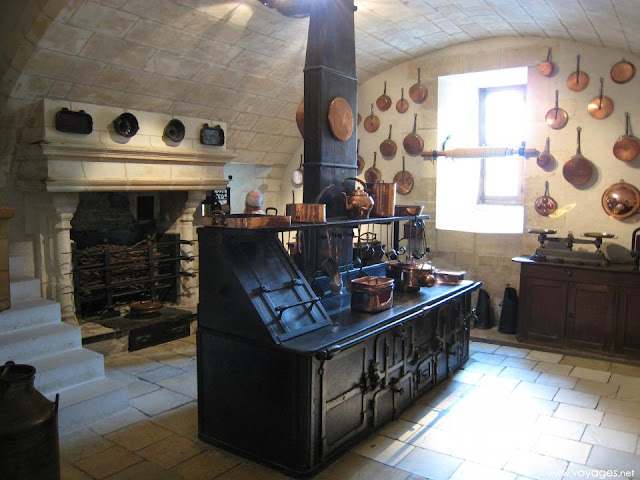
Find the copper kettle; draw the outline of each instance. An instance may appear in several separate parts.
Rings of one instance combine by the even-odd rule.
[[[363,188],[362,190],[356,186],[356,189],[347,194],[344,191],[342,194],[345,200],[345,208],[348,214],[351,218],[358,219],[369,218],[369,215],[375,203],[374,199],[368,192],[366,188],[366,184],[360,179],[353,177],[348,177],[343,180],[343,185],[349,192],[350,188],[345,184],[349,180],[353,180],[362,184]]]

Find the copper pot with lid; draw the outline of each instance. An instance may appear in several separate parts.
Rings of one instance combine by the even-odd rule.
[[[434,275],[434,267],[429,263],[420,263],[411,258],[405,261],[399,260],[391,260],[386,262],[385,267],[387,276],[394,279],[396,288],[402,291],[409,292],[415,292],[419,291],[421,287],[431,287],[436,284],[436,279]]]
[[[395,212],[396,200],[396,183],[386,183],[383,181],[378,181],[371,186],[371,190],[374,198],[375,203],[371,214],[375,217],[384,217],[393,216]]]

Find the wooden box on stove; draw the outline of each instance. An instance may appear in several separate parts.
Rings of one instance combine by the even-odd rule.
[[[632,270],[632,265],[614,265],[606,267],[535,262],[523,257],[518,257],[513,260],[521,264],[520,286],[519,293],[518,339],[523,342],[558,347],[568,350],[588,352],[640,360],[640,272]]]

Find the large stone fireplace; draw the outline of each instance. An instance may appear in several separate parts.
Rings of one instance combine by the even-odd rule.
[[[181,272],[197,272],[197,248],[195,230],[200,204],[212,190],[226,188],[227,182],[223,175],[224,165],[235,157],[222,146],[208,146],[200,143],[200,130],[205,122],[211,125],[219,124],[226,132],[226,124],[208,119],[179,117],[185,126],[185,138],[179,143],[163,137],[164,128],[173,117],[169,115],[138,111],[129,111],[137,118],[140,128],[135,136],[127,138],[117,134],[111,122],[125,110],[119,108],[44,99],[30,120],[25,139],[18,152],[20,164],[19,180],[29,206],[25,229],[35,238],[35,274],[41,279],[44,297],[60,302],[63,320],[69,323],[78,324],[74,292],[72,252],[75,246],[72,237],[78,239],[87,224],[105,224],[103,229],[127,230],[126,209],[135,223],[131,235],[142,225],[148,228],[143,234],[166,234],[180,239]],[[55,129],[55,116],[63,107],[73,111],[84,110],[93,117],[93,131],[88,134],[65,133]],[[178,280],[176,302],[181,309],[194,311],[198,302],[198,276],[183,275]],[[101,209],[112,210],[101,215]],[[80,206],[78,217],[74,217]]]

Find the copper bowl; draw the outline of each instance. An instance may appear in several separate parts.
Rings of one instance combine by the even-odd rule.
[[[425,207],[424,205],[395,205],[395,216],[416,216],[421,215]]]

